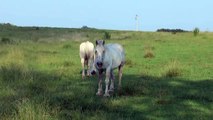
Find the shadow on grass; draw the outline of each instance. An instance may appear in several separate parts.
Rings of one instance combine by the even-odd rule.
[[[24,99],[28,99],[37,103],[47,103],[51,109],[56,109],[59,111],[57,115],[59,119],[76,119],[76,116],[80,116],[80,119],[89,119],[95,117],[97,119],[118,119],[116,118],[125,119],[160,119],[158,118],[167,119],[208,119],[212,118],[211,112],[213,105],[213,80],[201,80],[195,81],[176,78],[157,77],[141,75],[123,75],[123,84],[122,91],[115,90],[115,92],[113,96],[109,98],[99,97],[95,95],[97,88],[97,82],[96,77],[87,78],[86,80],[81,80],[81,75],[69,76],[59,76],[53,73],[45,73],[31,70],[27,72],[24,72],[20,69],[14,68],[0,69],[1,84],[2,82],[1,88],[6,89],[13,92],[5,94],[1,92],[0,103],[0,119],[2,117],[9,116],[17,112],[17,107],[16,103]]]

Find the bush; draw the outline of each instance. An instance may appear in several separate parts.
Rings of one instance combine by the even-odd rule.
[[[8,44],[12,43],[12,40],[8,38],[2,38],[1,41],[1,43]]]
[[[200,31],[199,28],[195,28],[193,31],[195,37],[196,36],[198,35]]]
[[[35,27],[35,30],[39,30],[40,28],[39,27]]]
[[[82,26],[81,29],[91,29],[87,26]]]
[[[103,39],[111,39],[111,34],[110,33],[105,31],[104,34]]]
[[[62,47],[65,49],[71,48],[73,47],[69,44],[64,44]]]
[[[185,32],[188,32],[186,30],[178,29],[167,29],[161,28],[163,29],[158,29],[157,32],[171,32],[173,34]]]

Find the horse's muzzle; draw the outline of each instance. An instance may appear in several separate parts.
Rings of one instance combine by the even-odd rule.
[[[92,70],[91,73],[91,75],[95,75],[96,74],[95,70]]]

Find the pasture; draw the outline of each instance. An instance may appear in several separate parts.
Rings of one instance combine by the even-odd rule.
[[[79,46],[81,42],[89,40],[94,43],[96,39],[103,38],[105,30],[87,29],[44,28],[28,27],[0,26],[0,39],[2,40],[0,44],[0,119],[7,120],[11,119],[16,120],[36,120],[40,119],[44,120],[55,119],[73,119],[94,120],[125,119],[129,120],[148,119],[176,120],[185,119],[213,119],[213,55],[213,33],[208,32],[204,32],[195,37],[191,32],[174,34],[170,33],[152,32],[111,31],[107,30],[111,35],[111,39],[106,41],[106,43],[121,43],[125,49],[126,55],[126,63],[123,70],[122,85],[122,91],[117,92],[118,79],[117,70],[115,70],[115,91],[114,95],[108,98],[96,96],[98,81],[97,77],[92,77],[81,80],[81,66],[79,54]]]

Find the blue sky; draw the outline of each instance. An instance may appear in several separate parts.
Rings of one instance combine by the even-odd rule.
[[[84,25],[91,27],[103,29],[128,30],[136,30],[136,23],[135,19],[136,13],[139,17],[139,30],[146,31],[154,31],[160,28],[179,28],[187,30],[191,30],[197,27],[204,31],[213,31],[213,0],[1,0],[0,5],[0,23],[11,23],[20,26],[38,26],[61,27],[78,28]]]

